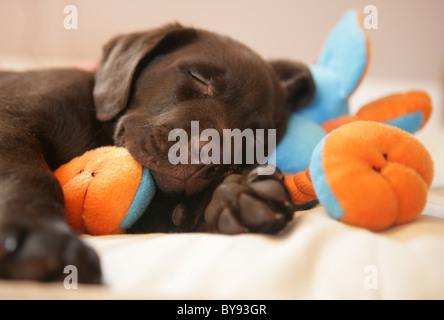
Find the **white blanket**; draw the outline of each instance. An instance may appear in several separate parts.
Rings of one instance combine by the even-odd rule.
[[[151,298],[244,299],[379,298],[444,298],[444,220],[426,214],[413,223],[398,227],[382,233],[374,233],[337,222],[326,216],[323,208],[318,208],[300,215],[281,236],[247,235],[233,236],[190,234],[87,238],[88,242],[99,250],[104,262],[105,281],[111,285],[111,291]],[[436,199],[434,196],[428,206],[433,206]]]
[[[143,299],[444,299],[444,193],[431,192],[424,214],[414,222],[377,233],[345,225],[328,217],[322,207],[299,214],[280,236],[254,235],[250,234],[234,236],[203,234],[163,234],[108,236],[98,237],[84,236],[85,240],[100,253],[106,286],[81,286],[77,289],[66,289],[62,283],[44,284],[29,282],[0,282],[0,298],[73,299],[112,299],[116,298]]]

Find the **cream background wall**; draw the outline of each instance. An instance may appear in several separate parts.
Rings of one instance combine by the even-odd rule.
[[[374,5],[378,11],[378,29],[368,31],[372,50],[370,67],[366,78],[368,90],[382,93],[399,88],[426,86],[434,101],[435,109],[433,123],[444,123],[442,96],[444,89],[444,0],[399,0],[383,1],[339,0],[335,1],[323,0],[302,1],[294,0],[127,0],[24,0],[15,1],[0,0],[0,65],[13,66],[16,58],[25,58],[33,64],[46,65],[68,60],[76,61],[95,60],[99,57],[102,45],[115,34],[152,28],[170,22],[177,21],[183,24],[211,30],[228,35],[248,45],[266,58],[276,58],[280,57],[296,59],[309,63],[316,61],[326,35],[346,9],[355,8],[362,12],[367,4]],[[64,11],[66,5],[73,5],[77,8],[78,28],[69,30],[64,28],[64,20],[67,15]],[[357,92],[356,103],[362,103]],[[392,89],[391,84],[398,83]]]

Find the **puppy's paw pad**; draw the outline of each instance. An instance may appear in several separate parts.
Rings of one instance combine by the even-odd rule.
[[[234,216],[230,209],[228,208],[224,208],[221,213],[219,219],[217,227],[220,232],[227,234],[235,234],[244,233],[248,231]]]
[[[275,233],[282,229],[293,216],[293,205],[289,194],[285,186],[282,175],[277,170],[273,175],[267,176],[262,176],[257,174],[257,169],[254,169],[245,177],[235,174],[229,176],[218,186],[213,194],[212,199],[205,212],[205,219],[211,230],[215,232],[219,232],[229,234],[235,234],[248,232],[271,233]]]

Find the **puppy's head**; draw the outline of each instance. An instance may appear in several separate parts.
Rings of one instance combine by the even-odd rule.
[[[280,61],[266,62],[245,46],[229,38],[205,31],[173,24],[151,31],[120,36],[113,39],[105,45],[102,58],[97,71],[94,95],[98,119],[102,121],[118,120],[114,138],[117,145],[126,147],[139,162],[150,170],[159,188],[166,193],[180,193],[191,194],[201,191],[214,179],[236,169],[240,165],[222,164],[224,146],[220,146],[220,165],[215,160],[213,164],[192,163],[192,150],[202,150],[211,139],[192,138],[192,129],[200,135],[206,129],[212,129],[223,137],[223,129],[252,129],[276,129],[277,140],[285,131],[289,112],[307,103],[313,97],[315,88],[308,68],[303,64]],[[169,154],[178,140],[168,139],[175,128],[186,134],[185,147],[178,150],[182,152],[189,150],[185,155],[188,161],[172,164]],[[222,144],[222,139],[216,143]]]

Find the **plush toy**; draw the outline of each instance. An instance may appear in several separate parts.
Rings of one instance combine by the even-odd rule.
[[[348,99],[362,81],[368,66],[370,52],[368,40],[365,31],[361,25],[362,18],[356,10],[348,10],[329,34],[317,63],[309,66],[316,86],[316,94],[310,103],[301,110],[293,113],[290,117],[286,134],[279,144],[272,159],[276,159],[272,164],[276,165],[280,170],[286,173],[295,173],[305,170],[309,165],[312,152],[317,144],[328,132],[342,124],[358,119],[385,122],[399,127],[413,133],[426,124],[431,112],[430,100],[425,93],[415,92],[406,95],[398,94],[379,100],[352,118],[349,114]]]
[[[352,225],[363,227],[376,231],[384,230],[394,225],[411,221],[421,213],[426,203],[427,193],[433,178],[433,163],[430,155],[421,143],[406,131],[390,125],[369,121],[356,121],[334,130],[318,143],[313,152],[309,169],[295,174],[285,174],[285,181],[295,204],[305,204],[318,199],[331,217]]]
[[[142,167],[129,153],[126,148],[110,147],[102,147],[88,152],[72,160],[55,171],[55,175],[62,186],[64,193],[67,223],[77,232],[98,235],[123,233],[127,229],[143,214],[155,194],[155,184],[148,169]]]
[[[348,115],[348,98],[361,81],[367,68],[369,49],[364,29],[360,25],[361,20],[357,11],[349,10],[329,35],[318,63],[310,68],[316,84],[317,92],[312,102],[300,112],[294,112],[291,116],[286,134],[276,150],[273,164],[284,172],[286,182],[295,204],[306,204],[318,199],[332,217],[353,225],[364,227],[373,230],[382,230],[396,224],[409,221],[417,217],[423,210],[427,196],[427,191],[433,179],[433,163],[428,151],[411,135],[426,124],[431,112],[431,102],[427,94],[420,91],[414,91],[402,94],[395,94],[372,102],[364,107],[354,116]],[[383,124],[368,121],[377,121],[387,123]]]
[[[346,223],[374,230],[382,230],[395,224],[410,221],[422,212],[433,175],[433,163],[426,149],[411,135],[428,121],[431,110],[430,98],[424,93],[417,91],[394,95],[377,100],[364,107],[354,116],[348,114],[348,99],[361,81],[366,70],[369,57],[368,39],[360,23],[361,19],[356,11],[350,9],[343,17],[335,28],[330,32],[318,62],[309,67],[316,86],[316,95],[309,105],[291,115],[286,133],[276,149],[273,165],[277,166],[284,174],[286,183],[296,204],[304,204],[317,201],[324,205],[330,216]],[[146,209],[155,192],[155,185],[147,169],[138,164],[124,148],[107,147],[90,151],[58,169],[55,173],[64,189],[68,223],[78,232],[94,234],[123,233]]]

